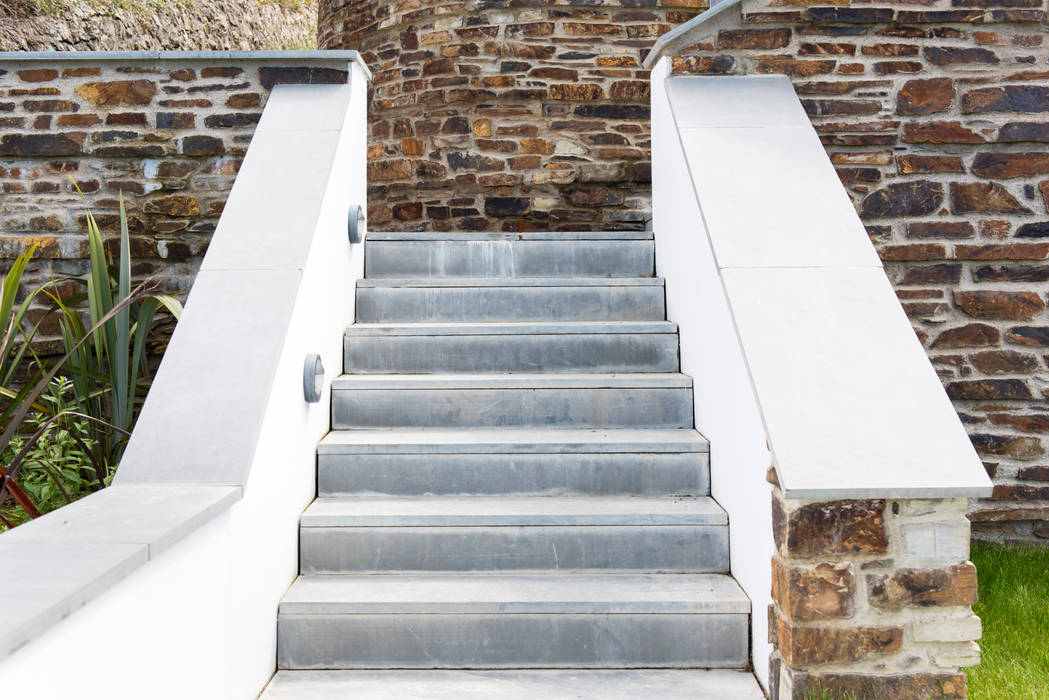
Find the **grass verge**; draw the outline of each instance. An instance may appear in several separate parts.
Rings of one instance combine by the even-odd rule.
[[[1020,546],[1005,547],[973,542],[972,559],[978,568],[979,582],[979,603],[973,608],[983,621],[982,660],[981,665],[968,669],[969,697],[973,700],[1049,700],[1049,549]]]

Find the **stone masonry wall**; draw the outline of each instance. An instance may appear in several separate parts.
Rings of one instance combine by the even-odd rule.
[[[814,697],[848,697],[857,700],[963,700],[967,694],[967,678],[960,668],[978,663],[981,622],[970,609],[977,598],[977,572],[969,556],[969,530],[965,500],[894,500],[874,499],[821,502],[786,500],[777,487],[773,496],[773,525],[776,553],[772,560],[773,604],[770,608],[770,641],[775,648],[770,664],[771,700],[808,700]]]
[[[643,229],[650,214],[649,76],[639,63],[657,36],[706,9],[707,0],[606,0],[530,2],[515,0],[397,0],[320,0],[319,46],[360,50],[375,74],[371,107],[369,225],[372,230],[602,230]]]
[[[163,291],[176,294],[189,290],[273,84],[347,81],[346,61],[309,64],[260,60],[145,60],[67,61],[57,54],[53,62],[0,62],[0,258],[8,262],[33,243],[38,246],[26,279],[29,283],[87,272],[86,212],[70,178],[80,187],[104,234],[119,233],[118,196],[123,192],[128,213],[135,275],[152,277]],[[46,341],[57,336],[57,327],[43,327],[40,350],[45,353],[59,346]]]
[[[0,0],[0,51],[84,50],[254,50],[310,48],[315,46],[317,6],[315,0],[136,0]]]
[[[1049,460],[1046,450],[1049,433],[1049,312],[1046,308],[1049,270],[1049,35],[1046,0],[919,0],[869,4],[845,0],[744,0],[742,23],[674,61],[676,74],[783,74],[790,77],[874,240],[900,298],[996,483],[993,500],[973,505],[976,535],[1008,539],[1049,537]]]

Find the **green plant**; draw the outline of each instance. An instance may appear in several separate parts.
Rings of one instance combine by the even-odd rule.
[[[52,299],[52,313],[58,313],[65,355],[56,361],[43,363],[36,359],[30,381],[4,393],[9,400],[1,415],[0,454],[6,455],[0,468],[0,526],[9,527],[15,523],[5,504],[9,495],[15,499],[24,517],[36,517],[45,510],[108,485],[135,420],[140,398],[147,389],[146,342],[156,312],[165,307],[177,320],[183,306],[171,296],[154,294],[149,281],[131,288],[130,245],[126,211],[121,194],[120,211],[119,265],[107,253],[98,224],[88,211],[89,272],[84,280],[75,279],[85,288],[84,294],[61,297],[54,288],[54,282],[43,285],[16,307],[14,300],[32,250],[20,257],[5,278],[0,305],[0,313],[8,309],[8,337],[17,332],[21,339],[0,362],[8,361],[16,369],[39,325],[26,330],[22,322],[30,301],[41,293]],[[64,377],[55,380],[61,369]]]
[[[96,463],[117,464],[137,414],[138,403],[147,390],[146,342],[156,313],[165,308],[178,320],[183,307],[173,296],[150,293],[153,289],[145,289],[117,312],[111,322],[99,322],[131,294],[131,268],[129,235],[125,203],[120,195],[120,214],[119,263],[115,265],[104,244],[100,230],[93,216],[88,212],[89,271],[85,280],[76,280],[85,286],[85,293],[67,300],[50,293],[59,316],[63,344],[69,356],[65,372],[74,384],[73,402],[80,413],[105,421],[112,428],[103,433],[94,445],[92,454]],[[87,303],[87,321],[94,330],[89,330],[77,306],[81,302]],[[81,344],[80,339],[88,336],[91,342]]]

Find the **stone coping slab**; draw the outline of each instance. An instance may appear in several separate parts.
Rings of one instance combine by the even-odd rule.
[[[14,652],[227,509],[242,495],[240,487],[150,486],[112,486],[0,535],[0,571],[5,572],[4,596],[0,596],[0,660]]]
[[[0,64],[34,62],[54,63],[88,61],[92,62],[165,61],[240,61],[249,62],[294,60],[298,62],[315,63],[350,62],[358,64],[370,82],[372,78],[371,71],[358,52],[353,50],[309,50],[239,51],[145,51],[47,51],[25,52],[0,52]]]

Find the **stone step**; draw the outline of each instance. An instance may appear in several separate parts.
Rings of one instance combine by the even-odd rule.
[[[496,322],[553,321],[558,322],[591,321],[665,321],[664,280],[657,278],[576,278],[511,278],[495,279],[473,278],[437,279],[363,279],[358,281],[356,293],[356,319],[357,323]]]
[[[432,496],[411,498],[356,497],[316,499],[302,515],[300,534],[300,573],[327,574],[351,572],[549,570],[611,569],[692,572],[726,572],[729,566],[727,515],[711,498],[516,496]]]
[[[370,233],[366,251],[365,268],[367,278],[516,277],[565,277],[586,276],[609,277],[651,277],[654,273],[654,243],[653,239],[625,238],[619,234],[609,234],[552,238],[512,237],[495,238],[484,235],[449,238],[447,233],[424,237],[417,234],[400,234],[379,239]]]
[[[636,700],[645,696],[662,700],[765,700],[753,674],[745,671],[721,670],[545,670],[466,671],[445,670],[373,671],[279,671],[261,696],[259,700],[345,700],[352,698],[375,700],[571,700],[600,698],[604,700]]]
[[[743,668],[748,664],[748,599],[729,576],[706,574],[606,574],[558,573],[299,576],[285,596],[278,615],[278,669],[420,668]]]
[[[469,494],[622,495],[709,495],[709,444],[694,430],[640,430],[492,429],[467,431],[411,430],[333,431],[324,438],[318,447],[318,495],[331,496],[365,493],[412,496]]]
[[[666,322],[582,322],[578,323],[521,323],[357,324],[346,329],[344,341],[344,373],[544,372],[675,372],[679,369],[677,326]]]
[[[690,428],[694,426],[691,377],[674,373],[632,374],[521,374],[371,375],[344,375],[335,379],[332,385],[332,429],[549,427],[568,428]]]

